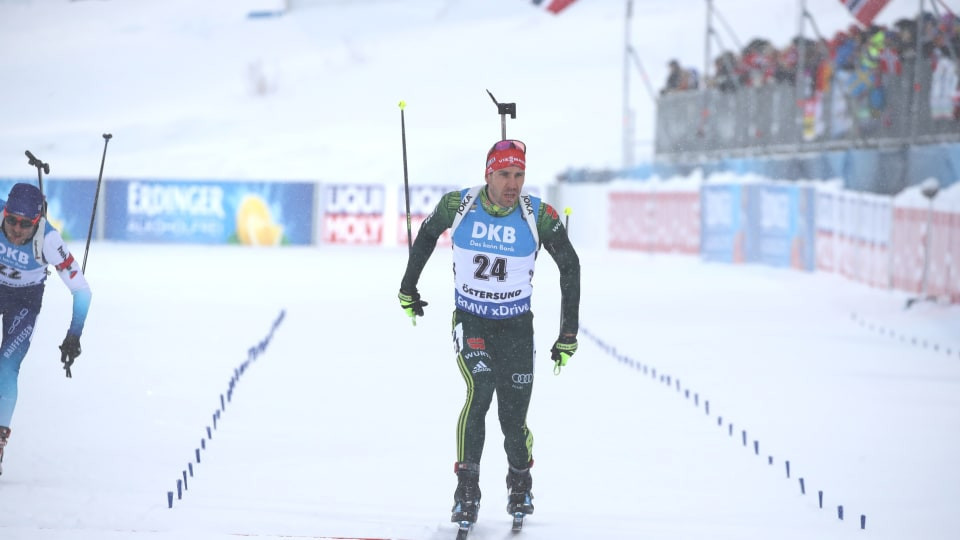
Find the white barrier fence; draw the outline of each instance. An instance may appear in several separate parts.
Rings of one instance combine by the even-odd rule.
[[[699,253],[712,260],[735,262],[760,262],[804,269],[801,250],[805,249],[803,231],[810,226],[803,221],[813,216],[813,260],[807,269],[837,273],[855,281],[882,288],[893,288],[943,302],[960,303],[960,182],[939,191],[932,197],[925,196],[919,186],[910,188],[893,197],[840,189],[836,182],[800,183],[773,182],[750,177],[701,179],[694,177],[683,181],[619,182],[552,186],[546,199],[557,207],[570,206],[573,211],[570,235],[576,247],[626,249],[655,253]],[[751,246],[790,225],[794,246],[783,263],[751,257]],[[776,207],[777,219],[770,219],[769,193],[788,185],[801,194]],[[714,250],[718,245],[714,227],[720,220],[727,228],[719,246],[727,245],[729,253],[718,258],[715,251],[706,252],[704,245]],[[727,201],[728,218],[717,220],[717,201]],[[717,197],[717,188],[736,186],[731,196]],[[711,204],[702,203],[704,194],[710,192]],[[813,211],[805,206],[812,193]]]

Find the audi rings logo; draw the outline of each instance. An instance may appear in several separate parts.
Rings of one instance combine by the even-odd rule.
[[[533,374],[531,373],[520,374],[515,372],[512,376],[512,382],[516,384],[531,384],[533,379]]]
[[[21,323],[23,318],[29,314],[29,310],[27,308],[23,308],[14,318],[8,331],[8,334],[13,334],[16,329]]]

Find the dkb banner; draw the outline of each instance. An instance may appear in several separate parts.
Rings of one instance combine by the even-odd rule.
[[[815,268],[814,250],[815,220],[815,194],[813,188],[787,184],[757,184],[747,186],[749,225],[746,236],[746,259],[750,262],[760,262],[771,266],[790,267],[811,271]]]
[[[701,190],[701,231],[701,255],[704,260],[717,262],[742,263],[745,259],[745,232],[748,218],[747,214],[746,187],[738,184],[728,185],[704,185]]]
[[[135,242],[163,242],[208,244],[277,245],[308,245],[312,243],[314,183],[270,182],[139,180],[111,180],[105,197],[106,207],[105,239]]]

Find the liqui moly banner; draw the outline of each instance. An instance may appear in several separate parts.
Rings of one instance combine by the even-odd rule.
[[[655,188],[649,191],[611,191],[608,196],[609,206],[609,247],[617,249],[628,249],[652,252],[673,252],[694,254],[700,251],[700,193],[698,189],[670,191]]]
[[[701,188],[701,255],[704,260],[716,262],[740,263],[745,261],[745,233],[747,218],[746,188],[741,184],[718,185],[706,185]]]
[[[189,181],[162,180],[114,180],[106,188],[104,238],[119,241],[259,245],[263,246],[294,245],[308,245],[312,243],[312,227],[314,184],[306,182]]]
[[[892,197],[840,189],[835,186],[817,188],[816,195],[816,270],[837,273],[854,280],[878,287],[889,287],[891,283],[891,236],[894,232],[893,223]]]
[[[66,242],[85,242],[90,228],[90,223],[96,189],[97,180],[45,179],[43,186],[44,194],[47,205],[46,221],[56,228]],[[20,182],[37,185],[37,178],[30,179],[0,179],[0,199],[6,200],[8,194],[13,185]],[[96,226],[93,231],[93,237],[97,238],[97,231]]]
[[[460,187],[453,185],[440,185],[418,186],[410,185],[409,190],[409,199],[411,223],[411,238],[415,239],[422,223],[432,212],[444,194],[453,191],[459,191]],[[404,188],[401,186],[398,199],[397,238],[398,245],[404,245],[408,242],[406,223],[406,208]],[[450,232],[448,228],[438,240],[437,245],[442,246],[451,246]]]
[[[339,185],[324,185],[322,189],[321,216],[321,238],[324,243],[339,244],[380,245],[383,240],[385,202],[385,186],[381,184],[371,185],[341,184]]]

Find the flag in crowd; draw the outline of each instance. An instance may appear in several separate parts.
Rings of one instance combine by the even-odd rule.
[[[869,26],[878,13],[885,7],[889,0],[839,0],[863,26]]]
[[[572,4],[577,0],[532,0],[533,4],[554,14],[558,14],[563,10]]]

